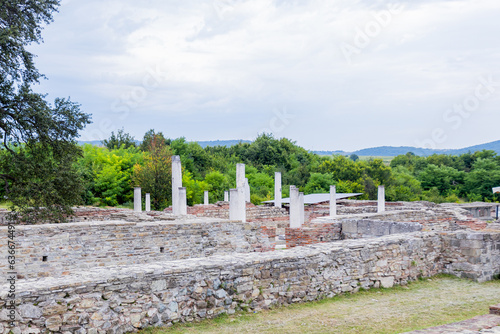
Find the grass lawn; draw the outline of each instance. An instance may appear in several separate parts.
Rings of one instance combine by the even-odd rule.
[[[390,289],[374,289],[309,303],[297,304],[255,314],[241,313],[231,316],[222,316],[218,318],[197,323],[177,324],[170,328],[142,330],[141,334],[188,333],[339,333],[400,333],[468,319],[481,314],[487,314],[491,305],[500,303],[500,281],[498,280],[481,284],[448,276],[440,276],[430,279],[413,282],[405,287],[397,287]]]

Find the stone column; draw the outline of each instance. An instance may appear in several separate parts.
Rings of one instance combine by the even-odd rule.
[[[281,172],[275,172],[275,180],[274,199],[274,206],[277,207],[282,207],[282,183]]]
[[[178,199],[179,211],[179,215],[187,215],[187,195],[186,188],[184,187],[179,187],[178,190],[178,194],[179,198]]]
[[[336,187],[335,185],[331,185],[330,188],[330,215],[331,217],[335,217],[337,215],[336,204]]]
[[[290,228],[299,228],[300,226],[300,208],[299,189],[292,185],[291,187],[290,185],[290,205],[289,209],[290,213]]]
[[[385,210],[385,187],[382,185],[378,187],[378,199],[377,208],[377,212],[384,212]]]
[[[245,200],[246,194],[245,189],[244,187],[240,187],[239,189],[238,187],[238,214],[242,222],[246,222],[246,198]]]
[[[135,187],[134,190],[134,212],[142,212],[142,203],[141,192],[141,188],[139,187]]]
[[[177,156],[172,156],[172,211],[174,215],[178,215],[182,213],[180,213],[180,206],[181,204],[179,200],[179,188],[182,187],[182,172],[180,156],[176,155]]]
[[[208,191],[204,191],[204,205],[209,205],[209,193]]]
[[[299,218],[300,226],[301,228],[305,221],[305,207],[304,198],[304,194],[305,193],[301,192],[299,194]]]
[[[236,166],[236,188],[244,187],[245,185],[245,164],[239,163]]]
[[[146,193],[145,198],[145,210],[146,212],[150,212],[151,210],[151,206],[150,193]]]
[[[230,194],[229,203],[229,219],[232,220],[239,220],[238,213],[238,190],[236,189],[230,189],[229,194]]]
[[[240,187],[235,189],[230,189],[229,208],[229,220],[238,220],[246,223],[246,205],[244,195],[244,188]]]
[[[248,178],[245,178],[245,185],[244,189],[245,193],[245,200],[246,202],[250,202],[251,201],[250,198],[250,189],[248,181]]]
[[[224,191],[224,201],[227,202],[229,201],[229,193],[228,191]]]

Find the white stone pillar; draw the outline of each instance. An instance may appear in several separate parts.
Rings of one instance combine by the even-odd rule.
[[[204,191],[204,205],[209,205],[209,193],[208,191]]]
[[[245,189],[244,187],[240,187],[239,189],[238,187],[238,214],[242,222],[246,222],[246,202],[245,198],[246,194]]]
[[[305,221],[305,207],[304,198],[304,194],[305,193],[301,192],[299,194],[299,220],[300,226],[301,228]]]
[[[134,212],[142,212],[142,203],[141,192],[141,188],[139,187],[135,187],[134,190]]]
[[[275,172],[275,180],[274,199],[274,206],[277,207],[281,208],[282,206],[282,181],[281,172]]]
[[[245,196],[244,187],[234,189],[230,189],[230,197],[229,218],[232,220],[238,220],[246,223],[246,209]]]
[[[180,213],[180,207],[181,203],[179,200],[179,188],[182,187],[182,170],[180,156],[176,155],[177,156],[172,156],[172,211],[174,215],[178,215],[182,213]]]
[[[187,195],[186,188],[184,187],[179,187],[178,190],[179,200],[178,198],[179,210],[179,215],[187,215]]]
[[[150,212],[151,210],[151,206],[150,193],[146,193],[145,198],[145,210],[146,212]]]
[[[232,220],[239,220],[238,211],[238,189],[230,189],[229,194],[230,194],[229,203],[229,219]]]
[[[229,193],[228,191],[224,191],[224,201],[227,202],[229,201]]]
[[[384,212],[385,210],[385,187],[382,185],[378,187],[378,199],[377,208],[377,212]]]
[[[290,228],[299,228],[300,226],[300,208],[299,189],[292,185],[291,187],[290,185],[290,205],[289,209],[290,213]]]
[[[239,163],[236,166],[236,188],[244,187],[245,185],[245,164]]]
[[[245,178],[245,184],[244,188],[245,194],[245,200],[246,202],[250,202],[251,201],[250,196],[250,188],[248,180],[248,178]]]
[[[335,185],[331,185],[330,188],[330,215],[331,217],[335,217],[337,215],[336,204],[336,187]]]

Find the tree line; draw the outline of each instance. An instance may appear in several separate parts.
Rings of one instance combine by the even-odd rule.
[[[251,191],[251,200],[255,205],[274,198],[274,171],[282,172],[283,196],[289,196],[289,185],[294,185],[307,194],[329,192],[330,185],[336,185],[338,193],[364,193],[358,199],[376,199],[378,185],[386,186],[386,196],[389,201],[409,201],[426,200],[436,202],[481,201],[495,201],[491,188],[500,185],[500,157],[493,151],[484,151],[453,156],[436,154],[428,157],[420,157],[410,153],[395,157],[388,166],[380,159],[360,160],[352,156],[320,156],[308,151],[286,138],[278,139],[269,134],[261,134],[253,143],[241,143],[229,147],[221,146],[203,148],[195,142],[187,142],[184,138],[170,139],[155,130],[148,131],[140,144],[121,130],[104,141],[104,148],[86,144],[83,148],[83,156],[77,163],[85,181],[84,203],[88,205],[132,206],[133,186],[141,186],[144,192],[151,192],[153,208],[160,211],[171,204],[171,155],[180,155],[183,167],[183,184],[187,189],[188,205],[203,203],[203,191],[209,191],[210,203],[223,200],[225,191],[235,187],[236,163],[245,163]]]

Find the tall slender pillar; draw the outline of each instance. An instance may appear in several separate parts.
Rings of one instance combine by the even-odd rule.
[[[331,185],[330,188],[330,215],[331,217],[335,217],[337,215],[336,200],[336,187],[335,185]]]
[[[224,201],[227,202],[229,201],[229,193],[228,191],[224,191]]]
[[[151,206],[150,193],[146,193],[145,198],[145,210],[146,212],[150,212],[151,210]]]
[[[245,164],[239,163],[236,166],[236,188],[244,187],[245,183]]]
[[[290,212],[290,228],[299,228],[300,226],[300,206],[299,193],[299,189],[292,185],[291,187],[290,185],[290,208],[289,206]]]
[[[178,190],[179,200],[178,198],[179,210],[179,215],[187,215],[187,195],[186,188],[184,187],[179,187]]]
[[[139,187],[135,187],[134,190],[134,212],[142,212],[142,203],[141,192],[141,188]]]
[[[229,194],[230,194],[229,199],[229,219],[232,220],[239,220],[238,211],[238,189],[230,189]]]
[[[245,200],[246,194],[245,189],[244,187],[240,187],[239,189],[238,187],[238,214],[242,222],[246,222],[246,198]]]
[[[382,185],[378,187],[378,197],[377,208],[377,212],[384,212],[385,210],[385,187]]]
[[[304,198],[304,194],[305,193],[301,192],[299,194],[299,220],[300,226],[298,227],[302,227],[305,221],[305,207]]]
[[[236,220],[246,222],[246,208],[244,188],[240,187],[235,189],[230,189],[230,196],[229,203],[230,201],[229,210],[229,218],[232,220]]]
[[[245,200],[246,202],[250,202],[251,201],[250,196],[250,188],[248,180],[248,178],[245,178],[245,184],[244,188],[245,194]]]
[[[209,193],[208,191],[204,191],[204,205],[209,205]]]
[[[180,213],[180,207],[181,203],[179,200],[179,188],[182,187],[182,170],[180,156],[176,155],[177,156],[172,156],[172,211],[174,215],[178,215],[182,213]]]
[[[275,180],[274,199],[274,206],[276,207],[280,207],[281,209],[282,203],[282,181],[281,172],[275,172]]]

